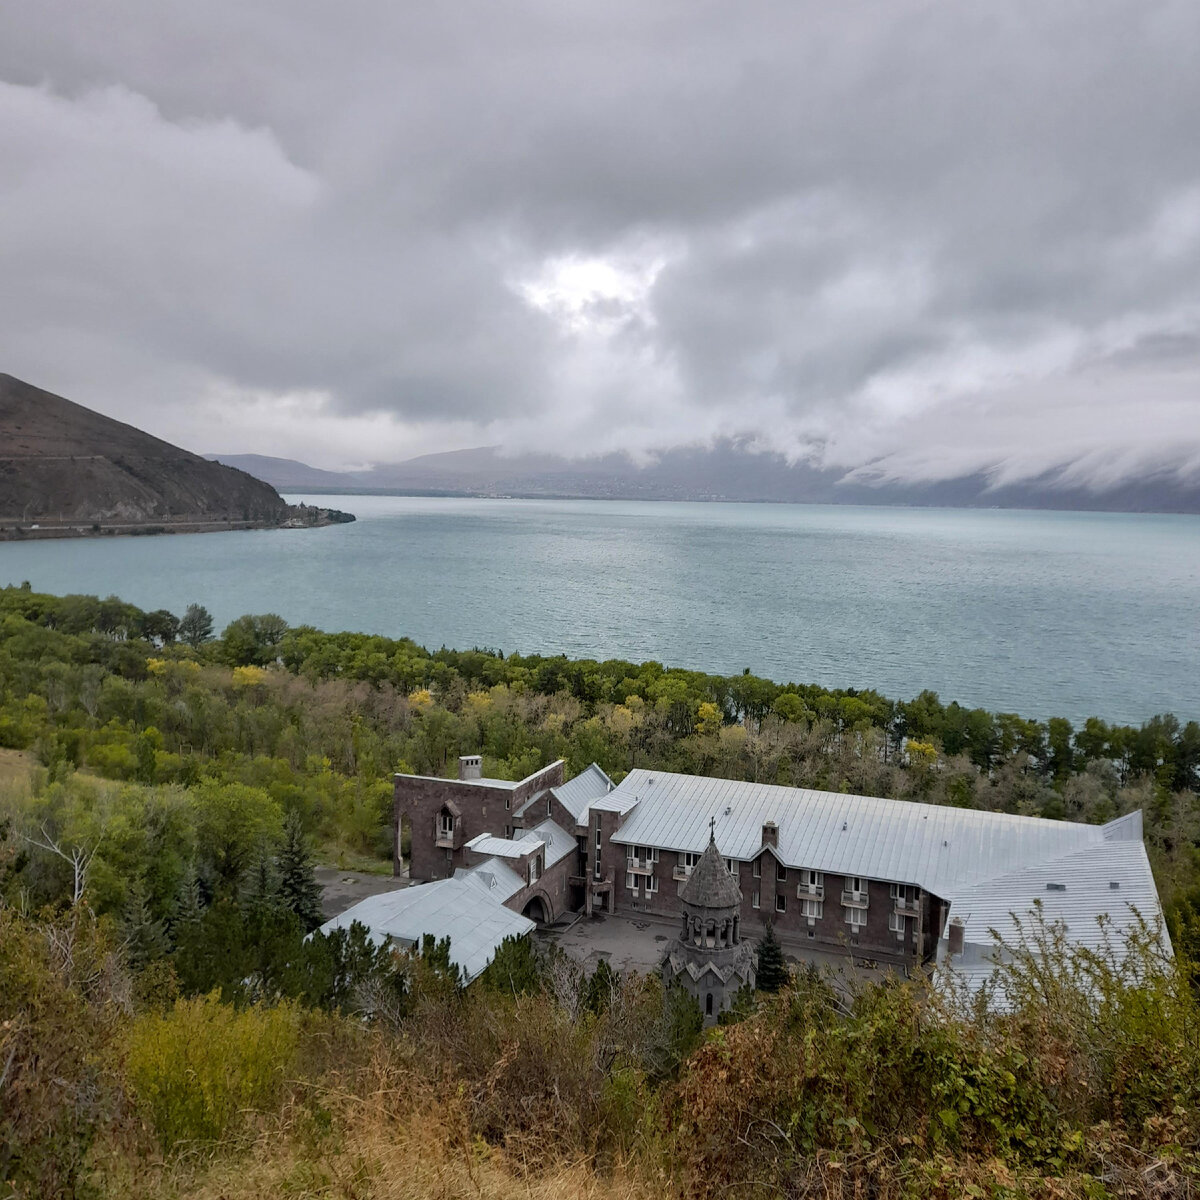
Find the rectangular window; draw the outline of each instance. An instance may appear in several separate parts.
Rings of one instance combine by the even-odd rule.
[[[657,878],[653,875],[645,877],[645,889],[648,896],[658,891],[658,883]]]
[[[806,900],[802,901],[802,914],[811,920],[823,918],[823,902],[819,900]]]
[[[752,893],[752,908],[756,909],[760,909],[760,891],[756,888]]]
[[[754,859],[752,873],[755,879],[761,878],[761,859]]]
[[[504,825],[504,838],[507,840],[511,840],[512,834],[512,829],[511,825]]]
[[[856,931],[864,927],[867,922],[867,913],[866,909],[850,908],[846,910],[846,922]]]
[[[546,815],[548,818],[552,816],[552,802],[549,796],[546,803]]]
[[[849,881],[849,890],[855,893],[865,893],[867,889],[865,881],[862,877],[851,877]]]
[[[776,895],[776,902],[775,906],[776,912],[782,913],[785,912],[786,906],[786,898],[784,894],[781,893]]]
[[[776,878],[778,882],[786,882],[787,876],[787,869],[783,864],[776,862]]]
[[[448,812],[442,812],[439,816],[439,836],[445,838],[453,836],[454,828],[454,817]]]
[[[696,853],[684,853],[682,856],[682,863],[684,868],[685,874],[689,876],[699,861],[700,854]]]
[[[737,860],[730,858],[726,858],[725,861],[726,868],[735,879],[738,878],[738,865]]]
[[[511,806],[511,796],[506,794],[505,801],[505,807],[506,811],[510,810]]]
[[[598,821],[595,832],[595,846],[597,850],[600,850],[602,845],[602,832]]]
[[[906,920],[905,916],[899,913],[893,912],[889,914],[889,930],[897,934],[898,940],[903,940],[906,930]]]
[[[808,870],[802,873],[802,881],[811,890],[815,890],[823,888],[823,872],[812,870]]]
[[[626,878],[626,886],[628,890],[633,891],[637,889],[637,876],[632,873],[627,873]]]

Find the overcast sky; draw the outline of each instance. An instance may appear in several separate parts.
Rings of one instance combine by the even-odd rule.
[[[1160,470],[1200,477],[1200,2],[1140,0],[751,1],[643,0],[407,3],[394,0],[112,0],[91,4],[4,0],[0,20],[0,368],[199,451],[260,452],[334,468],[489,443],[581,454],[622,447],[642,456],[671,445],[734,435],[867,478],[937,478],[984,469],[1007,481],[1055,468],[1094,483]]]

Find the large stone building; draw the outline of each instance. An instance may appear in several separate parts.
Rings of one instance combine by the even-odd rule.
[[[636,769],[616,787],[595,764],[569,781],[559,761],[517,783],[483,778],[479,757],[463,757],[458,780],[400,775],[395,776],[396,872],[400,874],[402,832],[411,838],[410,873],[413,881],[443,880],[480,872],[505,881],[497,902],[535,921],[554,921],[567,912],[645,914],[676,922],[688,882],[709,848],[720,855],[739,898],[734,913],[739,937],[758,938],[767,918],[794,953],[809,945],[906,967],[947,955],[950,918],[955,918],[955,951],[963,963],[989,964],[990,928],[1005,924],[1005,914],[1029,912],[1038,901],[1046,918],[1064,921],[1073,940],[1089,945],[1098,938],[1097,916],[1106,914],[1116,934],[1140,916],[1153,920],[1161,911],[1141,836],[1141,814],[1136,812],[1102,826]]]

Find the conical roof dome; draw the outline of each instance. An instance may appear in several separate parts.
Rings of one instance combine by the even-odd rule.
[[[711,835],[710,842],[686,882],[680,897],[682,904],[711,909],[740,909],[742,897],[737,883],[728,870]]]

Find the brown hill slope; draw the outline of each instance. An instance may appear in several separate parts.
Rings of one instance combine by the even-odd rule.
[[[315,510],[298,511],[287,505],[274,488],[242,471],[213,462],[5,374],[0,374],[0,526],[38,527],[40,533],[92,530],[94,524],[116,529],[253,526],[326,523],[329,514],[318,517]]]

